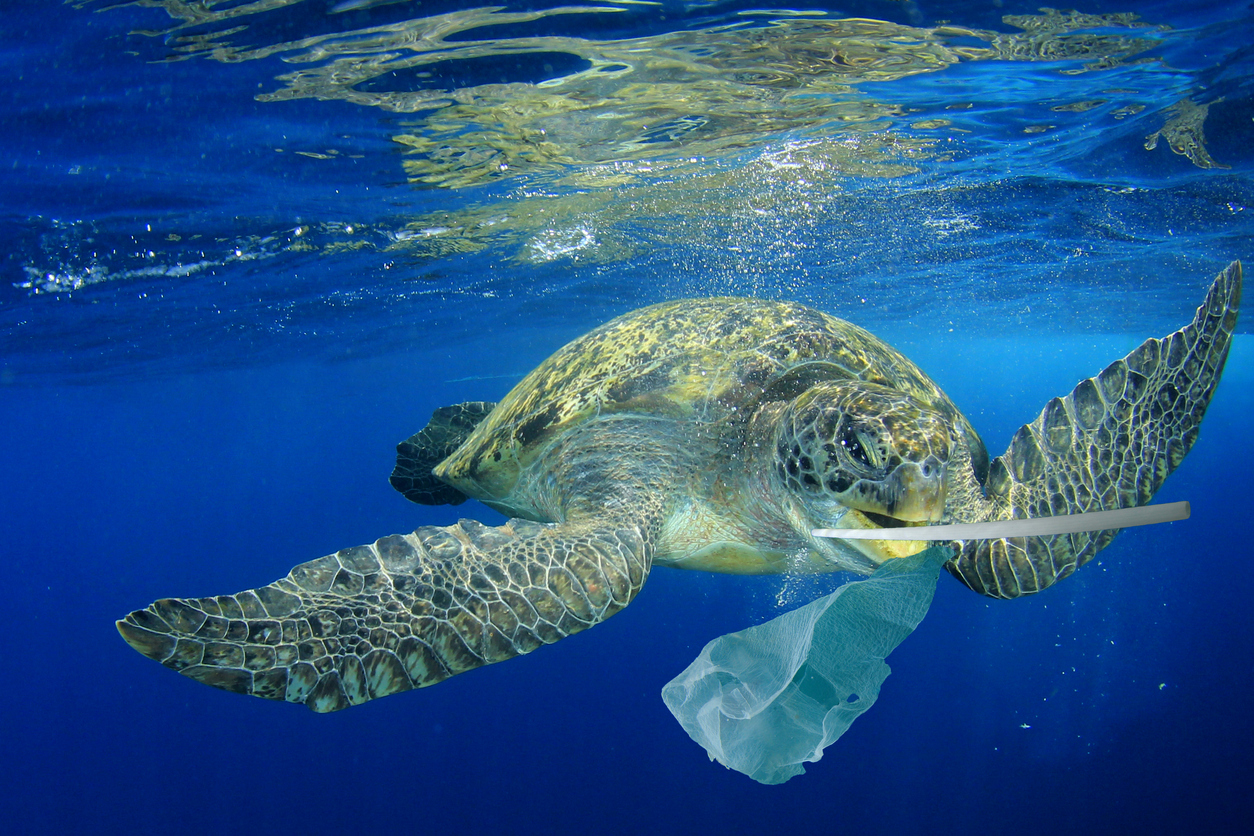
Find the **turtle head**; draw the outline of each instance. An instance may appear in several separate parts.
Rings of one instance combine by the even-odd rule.
[[[860,380],[819,383],[796,397],[779,416],[775,438],[775,466],[779,478],[793,496],[798,497],[815,527],[889,527],[938,521],[945,511],[947,471],[958,436],[953,419],[904,392]],[[892,555],[868,555],[877,563]]]

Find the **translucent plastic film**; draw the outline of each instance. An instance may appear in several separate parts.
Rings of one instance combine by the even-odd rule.
[[[890,670],[884,659],[918,626],[931,605],[941,565],[953,555],[948,548],[936,547],[910,557],[886,562],[869,578],[847,584],[831,594],[765,623],[712,640],[691,665],[662,689],[663,700],[687,733],[717,761],[764,784],[778,784],[804,772],[803,762],[819,761],[825,748],[837,740],[858,716],[873,705]]]

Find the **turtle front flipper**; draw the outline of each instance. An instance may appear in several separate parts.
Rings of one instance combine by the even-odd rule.
[[[393,693],[434,684],[454,674],[521,655],[597,624],[625,607],[640,590],[651,568],[653,545],[648,526],[608,526],[587,522],[545,525],[518,519],[496,528],[465,520],[448,527],[423,527],[407,535],[394,535],[297,566],[288,576],[265,587],[233,595],[193,599],[163,599],[116,622],[121,635],[140,653],[203,683],[231,691],[304,704],[318,712],[333,711]]]
[[[393,487],[414,503],[429,505],[459,505],[467,499],[465,494],[434,476],[431,469],[461,446],[475,428],[492,411],[496,404],[489,402],[466,402],[436,409],[426,427],[397,445],[397,461],[389,480]]]
[[[1149,339],[1123,359],[1113,363],[1096,377],[1081,382],[1068,396],[1051,400],[1034,422],[1019,429],[1006,453],[992,463],[987,484],[989,519],[1024,518],[1125,508],[1146,504],[1188,452],[1197,437],[1200,423],[1222,372],[1238,316],[1242,281],[1241,262],[1233,262],[1215,280],[1191,324],[1162,339]],[[973,590],[993,597],[1010,598],[1044,589],[1093,558],[1117,534],[1114,530],[1049,537],[966,541],[959,555],[946,565],[950,572]]]

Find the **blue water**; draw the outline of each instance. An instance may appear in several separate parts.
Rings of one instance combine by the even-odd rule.
[[[185,5],[220,16],[177,28],[176,4],[4,2],[0,60],[0,538],[7,570],[0,606],[1,819],[9,833],[1225,832],[1254,818],[1254,595],[1246,518],[1254,495],[1254,355],[1248,316],[1236,340],[1198,442],[1155,499],[1192,502],[1193,518],[1124,533],[1090,565],[1039,595],[1011,602],[985,600],[943,576],[931,614],[893,656],[879,702],[807,774],[778,787],[760,786],[711,762],[670,717],[658,694],[713,637],[771,617],[833,589],[839,579],[740,578],[656,570],[639,599],[590,632],[503,664],[330,715],[209,689],[140,657],[117,636],[112,620],[163,596],[204,596],[264,585],[296,563],[423,524],[502,518],[478,504],[426,509],[407,502],[387,484],[395,444],[422,426],[433,407],[497,397],[554,349],[603,320],[651,301],[702,294],[741,294],[800,300],[870,327],[924,367],[965,411],[995,454],[1052,396],[1190,318],[1210,279],[1233,258],[1254,259],[1254,19],[1246,2],[1080,3],[1092,16],[1049,28],[1035,2],[850,2],[744,15],[760,7],[742,2],[618,4],[619,10],[495,17],[461,3],[284,2]],[[1179,154],[1146,140],[1191,106],[1205,151]],[[1034,15],[1038,61],[992,46],[1026,30],[1011,15]],[[459,30],[406,48],[397,34],[432,30],[413,20],[450,14]],[[833,21],[855,17],[883,21],[859,41]]]

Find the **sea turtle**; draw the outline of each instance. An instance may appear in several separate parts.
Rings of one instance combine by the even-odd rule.
[[[471,520],[390,536],[300,565],[274,584],[231,596],[160,600],[118,622],[120,633],[139,652],[202,682],[232,691],[300,703],[322,713],[440,681],[454,674],[528,652],[605,620],[632,601],[655,565],[732,573],[871,572],[882,562],[923,549],[924,542],[848,541],[812,537],[812,528],[908,526],[1105,510],[1145,504],[1189,450],[1223,367],[1237,318],[1242,274],[1236,261],[1218,276],[1191,324],[1161,340],[1151,339],[1043,410],[991,464],[979,436],[946,395],[913,363],[865,330],[799,304],[732,298],[692,299],[653,305],[612,320],[555,352],[497,403],[471,403],[437,409],[428,427],[400,445],[393,485],[417,502],[455,504],[470,496],[514,518],[495,528]],[[1094,557],[1115,531],[1052,537],[961,542],[947,569],[976,592],[1004,599],[1042,590]]]

